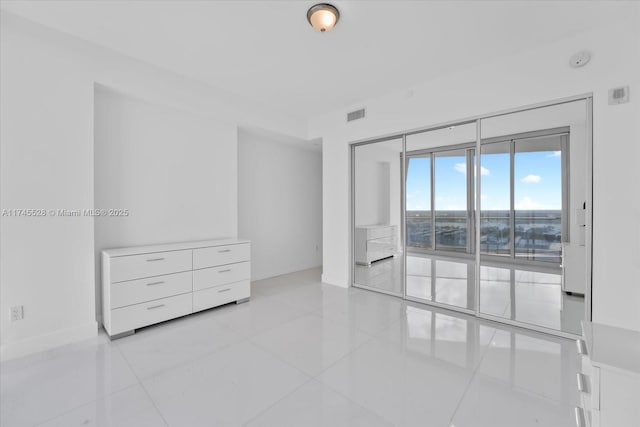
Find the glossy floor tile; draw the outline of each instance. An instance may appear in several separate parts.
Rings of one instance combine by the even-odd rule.
[[[116,391],[121,390],[137,383],[137,378],[120,352],[103,337],[81,346],[72,346],[65,352],[59,352],[50,358],[39,359],[29,363],[22,363],[18,360],[2,364],[0,375],[0,404],[1,410],[0,426],[31,426],[63,414],[69,410],[94,401]]]
[[[374,339],[359,348],[320,375],[319,380],[331,388],[397,426],[420,425],[447,425],[450,418],[473,375],[473,369],[451,364],[424,354],[409,350],[402,344],[394,345],[383,339]]]
[[[112,341],[104,336],[0,365],[1,426],[129,426],[133,427],[250,426],[505,426],[572,425],[572,409],[578,399],[575,383],[577,356],[573,341],[529,332],[355,288],[345,289],[320,283],[320,270],[314,269],[252,283],[252,301],[239,305],[232,304],[140,330],[131,336]],[[541,303],[551,297],[543,292],[534,295]]]
[[[506,263],[487,263],[483,262],[480,269],[480,278],[479,305],[481,313],[556,330],[577,334],[581,334],[580,323],[584,318],[584,297],[566,294],[562,289],[562,274],[560,270],[555,271],[551,268],[531,266],[521,267]],[[430,256],[412,253],[407,255],[407,275],[406,279],[407,295],[411,297],[474,310],[475,306],[475,260],[451,256]]]
[[[307,383],[259,415],[246,425],[253,427],[321,427],[345,426],[356,427],[392,427],[393,425],[383,419],[346,398],[315,380],[311,380]]]
[[[134,427],[145,427],[166,426],[165,422],[144,389],[139,384],[100,399],[89,403],[39,425],[39,427],[84,427],[88,426],[99,427],[115,426],[122,427],[129,426]]]
[[[452,424],[458,427],[465,426],[568,426],[574,425],[572,408],[578,404],[578,396],[576,392],[575,373],[577,369],[577,360],[574,356],[571,341],[533,334],[529,335],[521,334],[512,331],[498,330],[495,335],[473,379],[452,420]]]
[[[265,298],[253,297],[250,302],[237,305],[231,304],[212,310],[211,314],[218,323],[245,337],[253,336],[271,328],[292,320],[308,312],[308,309],[284,302],[275,298],[263,297]]]
[[[353,326],[339,319],[324,317],[314,314],[310,314],[298,318],[269,330],[252,338],[253,342],[274,354],[309,375],[316,375],[320,373],[326,368],[369,339],[368,335],[360,331]]]
[[[143,381],[144,386],[169,425],[174,426],[240,426],[306,382],[311,378],[276,357],[254,345],[247,342],[243,342],[226,348],[217,353],[207,356],[192,363],[163,373]]]
[[[242,339],[240,335],[221,325],[210,316],[204,316],[197,314],[146,328],[143,334],[136,334],[114,341],[131,366],[136,375],[141,379],[163,371],[174,366],[186,363],[213,352]]]

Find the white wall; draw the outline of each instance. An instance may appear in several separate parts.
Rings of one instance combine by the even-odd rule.
[[[238,236],[252,240],[252,281],[318,266],[322,264],[322,153],[317,149],[301,148],[287,139],[253,130],[240,129],[238,133]]]
[[[300,137],[306,136],[306,124],[269,109],[250,107],[223,92],[17,17],[2,11],[0,30],[0,122],[0,209],[42,208],[47,209],[81,209],[94,207],[93,172],[93,128],[94,86],[96,82],[157,104],[172,106],[236,126],[245,123]],[[70,342],[97,334],[95,304],[93,220],[89,217],[71,218],[49,217],[31,218],[2,216],[0,220],[0,358],[5,359]],[[10,306],[24,305],[25,319],[18,322],[10,322]]]
[[[99,319],[101,313],[100,250],[110,248],[237,236],[237,139],[235,126],[216,122],[209,117],[136,99],[98,85],[95,92],[94,129],[94,203],[96,209],[126,208],[129,216],[99,216],[94,219],[94,232],[96,255],[96,309]]]
[[[640,4],[627,4],[629,9],[614,26],[560,40],[552,44],[508,58],[451,74],[407,90],[359,102],[357,106],[367,106],[367,118],[346,124],[345,116],[349,106],[313,119],[310,124],[310,137],[323,137],[323,242],[323,281],[341,286],[348,285],[349,259],[349,183],[348,142],[546,101],[591,92],[593,93],[594,180],[593,319],[598,322],[640,330],[640,288],[637,284],[640,276],[640,198],[636,197],[632,183],[637,182],[635,171],[640,160],[640,103],[635,96],[640,90]],[[607,104],[608,88],[629,84],[631,91],[631,103],[611,107]],[[585,68],[573,69],[568,66],[569,55],[586,48],[594,54],[591,61]]]

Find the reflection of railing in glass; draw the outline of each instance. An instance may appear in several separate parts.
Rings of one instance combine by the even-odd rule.
[[[407,246],[414,248],[431,248],[432,237],[431,222],[431,211],[407,211],[406,225],[407,227]]]
[[[466,250],[467,228],[467,222],[466,211],[436,211],[435,222],[435,241],[437,249],[454,250]],[[432,248],[432,226],[431,211],[407,211],[407,216],[406,220],[407,228],[407,246],[414,248]]]
[[[510,215],[508,210],[500,210],[496,211],[482,211],[480,219],[480,247],[481,253],[486,253],[496,255],[510,255],[511,251],[510,238]]]
[[[516,257],[539,261],[560,262],[561,258],[562,226],[562,215],[560,210],[539,210],[535,211],[515,211],[515,247]]]
[[[441,211],[435,210],[435,227],[436,249],[459,251],[466,251],[467,247],[467,211]]]
[[[562,226],[562,215],[560,210],[537,210],[533,211],[516,211],[514,236],[516,257],[539,261],[560,262],[561,256]],[[510,211],[484,211],[481,216],[480,248],[482,253],[497,255],[511,255],[510,230]],[[466,242],[467,233],[466,212],[462,211],[435,211],[436,225],[435,231],[436,247],[449,250],[458,248]],[[431,211],[407,211],[406,223],[407,227],[407,247],[432,249]]]

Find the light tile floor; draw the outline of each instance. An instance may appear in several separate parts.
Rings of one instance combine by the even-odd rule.
[[[562,273],[549,268],[515,266],[508,263],[483,263],[480,270],[480,311],[485,314],[580,335],[581,333],[581,322],[584,318],[584,297],[568,295],[562,290]],[[407,255],[407,270],[406,283],[408,296],[419,299],[473,310],[475,306],[475,260],[443,255],[433,256],[412,253]],[[366,287],[402,295],[402,259],[398,257],[378,261],[369,266],[355,265],[355,283]]]
[[[572,341],[511,328],[413,304],[388,296],[357,289],[344,289],[320,283],[320,270],[313,269],[252,283],[251,302],[218,308],[138,331],[135,335],[111,342],[104,336],[0,365],[0,425],[8,427],[31,426],[257,426],[282,427],[327,426],[573,426],[572,409],[578,399],[575,383],[577,355]]]

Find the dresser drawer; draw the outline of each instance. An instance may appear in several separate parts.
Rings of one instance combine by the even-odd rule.
[[[185,293],[192,292],[192,271],[178,273],[115,283],[111,284],[111,306],[113,309],[121,307],[140,303]]]
[[[112,283],[141,278],[162,275],[171,273],[187,271],[192,269],[192,250],[162,252],[128,256],[114,257],[110,259],[110,274]]]
[[[193,291],[200,290],[221,285],[250,279],[250,262],[241,262],[243,263],[230,264],[197,270],[193,271]]]
[[[234,245],[230,245],[193,249],[193,268],[198,269],[248,261],[250,260],[250,244],[238,244]]]
[[[381,227],[371,228],[367,230],[367,239],[377,239],[387,237],[392,237],[396,236],[396,226],[379,226]]]
[[[251,297],[250,296],[250,283],[249,279],[244,281],[238,282],[220,286],[197,291],[193,292],[193,311],[195,312]]]
[[[188,293],[157,300],[115,309],[111,310],[111,329],[108,334],[113,335],[132,330],[149,325],[192,313],[192,294]]]
[[[367,241],[367,251],[376,252],[390,252],[394,253],[397,246],[395,237],[386,237],[384,238],[372,239]]]

